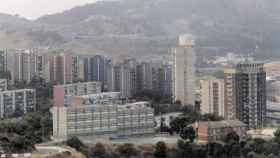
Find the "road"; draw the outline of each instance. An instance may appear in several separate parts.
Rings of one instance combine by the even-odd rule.
[[[47,156],[60,153],[67,151],[70,151],[62,147],[56,146],[46,146],[36,145],[35,147],[37,152],[36,153],[43,156]]]

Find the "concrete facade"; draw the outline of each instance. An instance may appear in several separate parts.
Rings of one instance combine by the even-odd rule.
[[[245,124],[240,121],[236,120],[229,120],[225,121],[217,121],[203,122],[199,122],[192,124],[192,127],[195,129],[197,137],[197,141],[200,143],[204,143],[215,142],[223,141],[227,134],[231,132],[235,132],[241,139],[246,137],[247,128]]]
[[[92,94],[101,93],[101,83],[99,82],[85,82],[83,83],[79,83],[62,85],[54,86],[53,91],[53,100],[54,106],[64,106],[65,104],[69,104],[69,101],[70,97],[75,96]]]
[[[266,112],[266,73],[262,63],[252,62],[246,61],[246,62],[238,64],[234,70],[228,71],[225,74],[225,104],[227,112],[227,119],[238,119],[242,121],[247,124],[250,129],[254,129],[261,128],[265,126]]]
[[[14,116],[18,117],[24,114],[24,113],[31,112],[35,111],[36,107],[36,95],[35,90],[31,89],[22,89],[18,90],[14,90],[4,91],[0,92],[0,118],[12,117]]]
[[[154,109],[147,107],[148,103],[146,102],[139,102],[137,103],[128,104],[122,105],[86,105],[66,107],[55,107],[52,109],[53,117],[53,136],[58,139],[66,139],[73,136],[90,136],[107,135],[108,137],[115,136],[124,136],[139,135],[150,134],[154,133]]]
[[[218,116],[224,117],[225,116],[224,101],[224,80],[221,79],[209,78],[200,81],[201,91],[201,113],[204,114],[210,114],[208,113],[214,114]]]
[[[194,106],[195,104],[195,89],[196,85],[195,78],[195,56],[194,47],[195,45],[193,37],[189,35],[183,35],[185,36],[180,36],[178,40],[178,45],[177,47],[172,49],[172,59],[173,65],[172,69],[173,73],[172,77],[172,81],[173,97],[174,101],[180,101],[184,105],[190,105]]]
[[[75,96],[71,97],[70,102],[69,104],[73,106],[82,105],[90,105],[94,104],[95,105],[102,105],[117,104],[121,104],[122,102],[122,96],[120,92],[105,92],[107,93],[103,93],[91,94],[87,95]]]
[[[6,91],[7,89],[8,84],[6,79],[0,79],[0,93],[2,91]]]

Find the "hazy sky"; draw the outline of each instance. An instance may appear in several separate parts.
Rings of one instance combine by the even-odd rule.
[[[97,1],[95,0],[0,0],[1,4],[0,5],[0,13],[17,14],[30,19],[33,19],[45,14],[49,14],[63,11],[64,10],[69,9],[75,6],[79,5],[83,5],[87,3],[91,3]]]

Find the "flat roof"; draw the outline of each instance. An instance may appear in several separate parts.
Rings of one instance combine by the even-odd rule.
[[[30,91],[35,91],[35,89],[17,89],[13,90],[1,91],[0,92],[0,93],[4,93],[15,92]]]
[[[266,109],[270,111],[279,111],[280,113],[280,103],[267,101],[267,105]]]
[[[145,105],[150,103],[148,102],[134,102],[136,103],[132,103],[122,104],[124,105],[120,104],[114,104],[102,105],[98,104],[90,105],[84,105],[74,106],[76,105],[72,106],[64,106],[65,108],[70,109],[81,109],[85,108],[98,107],[113,107],[128,108],[140,108],[145,107],[153,109],[150,107],[148,107]]]
[[[69,84],[57,85],[53,86],[56,87],[65,87],[79,85],[84,85],[94,83],[102,83],[98,81],[93,81],[91,82],[81,82]]]
[[[89,94],[88,95],[74,96],[76,98],[81,98],[85,99],[90,98],[101,96],[106,96],[117,95],[121,95],[121,93],[119,92],[105,92],[103,93]]]
[[[238,120],[225,120],[221,121],[209,121],[201,122],[197,122],[198,125],[208,125],[210,129],[211,128],[218,128],[229,127],[233,127],[242,126],[246,127],[246,125],[242,122]],[[194,125],[196,124],[195,122]]]

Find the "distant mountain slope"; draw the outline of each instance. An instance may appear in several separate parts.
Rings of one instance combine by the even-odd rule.
[[[257,44],[259,48],[268,49],[275,49],[279,47],[278,42],[280,39],[280,27],[278,27],[280,22],[280,0],[234,0],[230,1],[226,0],[213,0],[209,1],[201,0],[122,0],[111,2],[101,2],[71,9],[62,13],[41,17],[35,22],[46,24],[56,25],[60,27],[54,29],[64,35],[62,36],[89,43],[94,40],[93,46],[98,47],[101,49],[106,47],[116,49],[124,50],[133,53],[133,49],[138,53],[160,53],[167,52],[167,49],[174,44],[175,37],[180,34],[189,33],[196,35],[199,47],[208,52],[238,51],[248,53],[254,51]]]
[[[63,47],[68,47],[73,44],[76,48],[86,46],[88,49],[99,50],[117,55],[122,54],[129,54],[135,56],[149,56],[153,54],[167,54],[169,48],[175,45],[176,36],[180,34],[190,33],[196,36],[198,52],[204,54],[223,53],[227,51],[232,51],[248,53],[265,50],[272,52],[279,49],[280,33],[280,0],[174,0],[120,0],[118,1],[103,1],[78,7],[56,14],[43,16],[35,21],[27,21],[22,28],[29,28],[29,31],[45,32],[41,34],[35,34],[39,37],[45,36],[49,33],[55,34],[46,42],[43,37],[41,44],[51,44],[55,43]],[[37,38],[31,38],[32,41],[38,41]]]
[[[57,46],[66,42],[62,36],[56,32],[54,31],[50,31],[46,29],[44,29],[44,26],[34,22],[15,15],[1,14],[0,15],[0,48],[26,48],[42,46]]]

